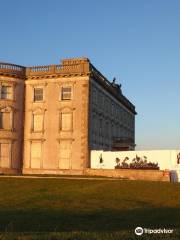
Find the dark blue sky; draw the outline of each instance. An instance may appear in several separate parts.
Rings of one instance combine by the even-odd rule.
[[[58,64],[61,58],[76,57],[89,57],[93,64],[106,76],[112,81],[114,75],[121,84],[123,92],[136,106],[138,114],[136,120],[136,137],[137,149],[149,149],[180,148],[180,35],[180,0],[153,0],[149,1],[143,0],[93,0],[89,1],[83,0],[70,1],[54,0],[33,0],[29,1],[21,0],[0,0],[0,6],[1,10],[0,19],[0,61],[9,62],[27,66],[32,65]]]

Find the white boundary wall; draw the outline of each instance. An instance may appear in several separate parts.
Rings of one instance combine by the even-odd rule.
[[[158,165],[160,168],[160,170],[167,170],[165,169],[171,170],[171,177],[172,181],[180,181],[180,164],[177,163],[177,156],[180,152],[180,150],[157,150],[137,151],[100,151],[102,150],[97,151],[93,150],[92,152],[91,150],[91,168],[96,169],[115,169],[116,163],[116,158],[119,158],[121,162],[126,158],[124,157],[128,157],[130,159],[126,162],[129,163],[133,160],[131,159],[135,158],[137,154],[137,156],[142,158],[145,156],[147,157],[147,161],[150,162],[158,163]],[[100,156],[102,156],[103,161],[101,164],[100,161]]]

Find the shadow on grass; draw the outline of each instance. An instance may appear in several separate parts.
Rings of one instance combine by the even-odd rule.
[[[12,210],[4,211],[0,210],[0,231],[3,232],[47,232],[78,231],[99,232],[103,232],[105,231],[110,232],[119,231],[134,230],[138,226],[149,228],[165,228],[180,229],[180,208],[154,208],[150,209],[143,209],[121,210],[101,209],[94,211],[82,210],[78,212],[78,208],[73,211],[65,211],[37,210],[22,211],[18,210],[14,211]]]

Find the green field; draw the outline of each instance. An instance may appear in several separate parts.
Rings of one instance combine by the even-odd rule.
[[[66,180],[58,178],[54,179],[45,178],[43,179],[11,178],[0,178],[0,230],[1,232],[0,239],[39,239],[54,239],[70,240],[89,239],[98,240],[117,239],[180,239],[180,184],[176,183],[134,181],[89,180],[85,179],[81,180],[76,179]],[[138,226],[149,228],[170,228],[175,230],[172,235],[167,234],[159,235],[146,235],[139,237],[135,236],[134,229]]]

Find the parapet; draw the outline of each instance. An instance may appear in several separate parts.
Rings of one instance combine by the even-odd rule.
[[[0,62],[0,74],[6,75],[9,76],[19,77],[21,78],[23,77],[24,79],[25,75],[25,71],[26,69],[25,67],[13,64],[6,63],[2,62]]]
[[[93,66],[88,58],[71,58],[67,59],[63,59],[59,65],[45,65],[41,66],[25,67],[21,66],[7,63],[0,63],[0,74],[28,79],[56,77],[61,76],[61,77],[82,76],[90,76],[95,79],[100,84],[116,98],[128,108],[133,112],[136,114],[135,110],[135,106],[122,94],[121,90],[118,86],[117,84],[112,83],[100,72]]]

